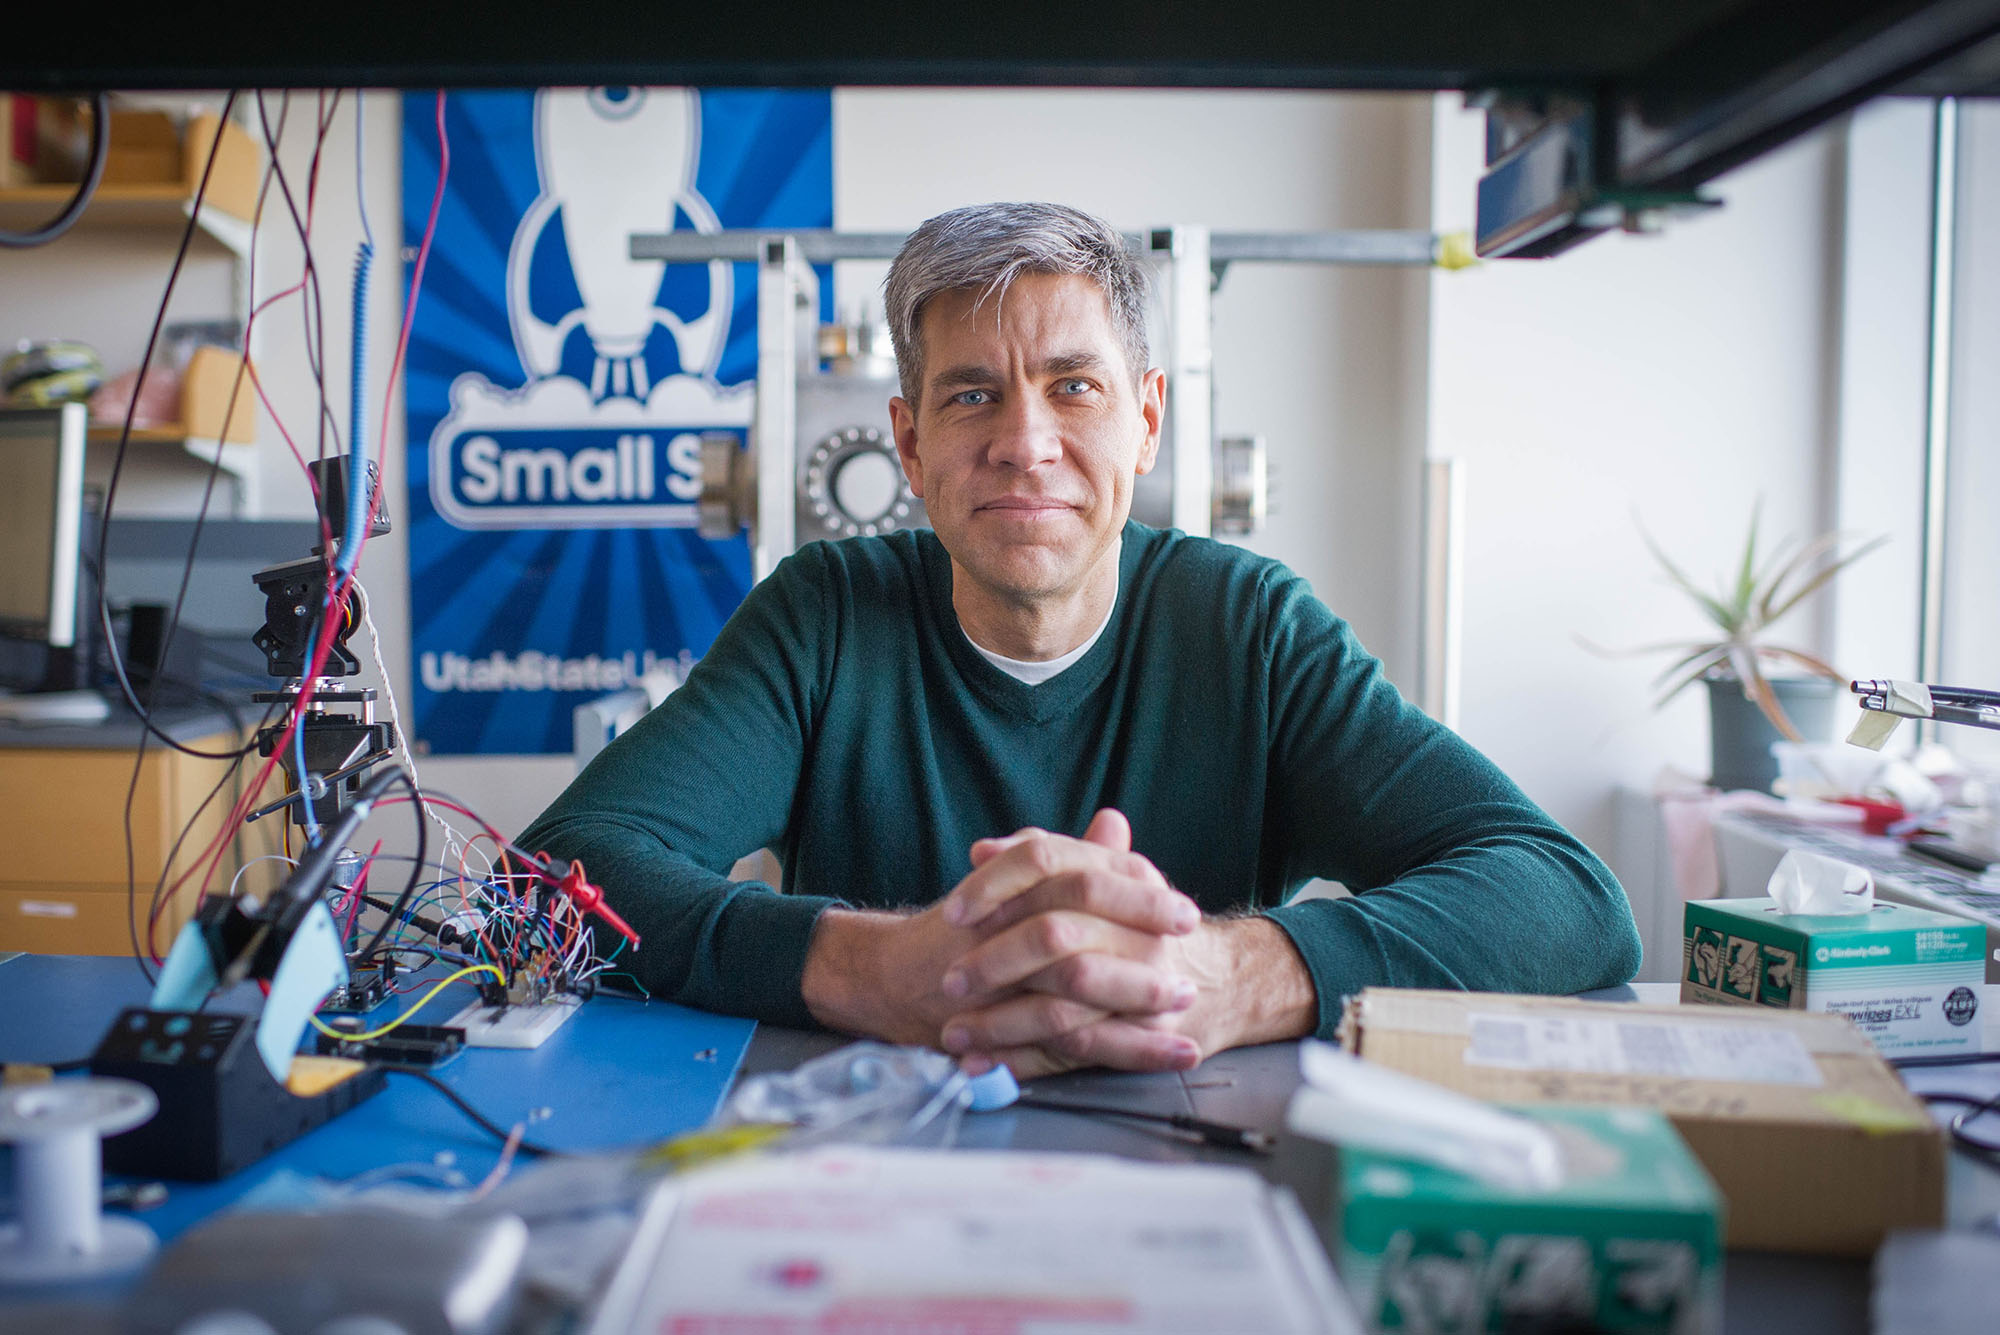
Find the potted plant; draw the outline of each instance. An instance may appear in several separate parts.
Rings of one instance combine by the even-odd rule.
[[[1807,731],[1822,740],[1831,732],[1833,706],[1845,677],[1832,666],[1808,651],[1769,639],[1773,626],[1825,586],[1840,572],[1887,540],[1880,536],[1843,555],[1838,552],[1846,535],[1830,531],[1802,543],[1787,539],[1760,562],[1757,511],[1753,508],[1748,538],[1732,577],[1724,577],[1713,594],[1699,587],[1641,526],[1641,536],[1674,585],[1691,597],[1717,634],[1707,638],[1646,646],[1640,653],[1670,652],[1676,656],[1655,680],[1657,709],[1699,680],[1708,686],[1711,721],[1711,783],[1718,787],[1770,790],[1778,769],[1770,745],[1781,738],[1799,742]]]

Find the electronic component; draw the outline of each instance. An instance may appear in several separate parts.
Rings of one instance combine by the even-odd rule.
[[[311,1095],[301,1096],[272,1077],[256,1047],[257,1020],[240,1015],[154,1011],[131,1007],[122,1012],[89,1060],[92,1074],[136,1080],[157,1094],[160,1112],[153,1120],[105,1142],[103,1161],[110,1172],[208,1182],[226,1177],[380,1091],[385,1080],[381,1072],[356,1066]]]
[[[382,1005],[388,998],[390,981],[397,970],[392,958],[384,958],[376,962],[354,964],[349,967],[349,983],[331,992],[318,1008],[321,1014],[364,1014]]]
[[[523,1049],[538,1048],[580,1008],[583,998],[572,993],[551,995],[539,1003],[495,1006],[482,1001],[468,1006],[451,1019],[450,1025],[464,1029],[466,1046]]]
[[[449,1026],[401,1025],[372,1040],[348,1040],[324,1032],[316,1033],[316,1051],[322,1055],[335,1056],[398,1069],[427,1069],[441,1064],[461,1051],[466,1045],[466,1031],[461,1027]]]

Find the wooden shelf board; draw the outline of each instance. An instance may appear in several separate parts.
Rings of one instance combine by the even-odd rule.
[[[130,442],[136,444],[156,444],[179,445],[186,439],[188,434],[184,428],[174,425],[170,426],[145,428],[135,427],[130,434]],[[114,425],[92,425],[88,431],[88,440],[93,443],[105,443],[114,444],[120,439],[121,427]]]

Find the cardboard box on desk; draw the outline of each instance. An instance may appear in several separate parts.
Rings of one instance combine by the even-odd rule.
[[[1861,915],[1782,914],[1769,898],[1690,901],[1684,911],[1684,960],[1681,1001],[1842,1013],[1885,1054],[1932,1055],[1977,1051],[1981,1044],[1977,1013],[1985,971],[1986,928],[1981,924],[1915,907],[1878,903]]]
[[[1473,1331],[1552,1327],[1672,1335],[1721,1331],[1722,1274],[1721,1203],[1716,1188],[1663,1116],[1652,1109],[1548,1106],[1510,1108],[1557,1131],[1564,1145],[1572,1176],[1553,1191],[1528,1195],[1433,1165],[1350,1148],[1339,1149],[1338,1269],[1370,1330]]]
[[[1727,1242],[1733,1248],[1847,1256],[1867,1256],[1891,1228],[1938,1226],[1943,1220],[1946,1145],[1943,1134],[1865,1037],[1839,1016],[1763,1009],[1628,1005],[1550,997],[1370,988],[1349,1001],[1342,1027],[1342,1045],[1363,1058],[1498,1103],[1640,1104],[1663,1111],[1720,1187],[1727,1202]]]

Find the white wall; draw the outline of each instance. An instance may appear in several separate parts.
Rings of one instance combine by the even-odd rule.
[[[1840,413],[1836,490],[1836,526],[1857,535],[1886,536],[1889,542],[1842,575],[1834,592],[1834,663],[1857,676],[1913,678],[1917,671],[1927,351],[1932,220],[1932,112],[1929,100],[1881,100],[1854,113],[1848,133],[1842,301]]]
[[[1945,683],[2000,690],[2000,379],[1992,371],[2000,361],[2000,102],[1972,101],[1961,105],[1959,293],[1948,520],[1944,660],[1939,675]],[[2000,778],[2000,732],[1952,727],[1940,729],[1940,738]]]
[[[1820,531],[1830,516],[1827,462],[1833,447],[1841,151],[1837,130],[1812,135],[1713,184],[1726,206],[1652,236],[1605,235],[1553,260],[1496,263],[1431,277],[1430,454],[1464,460],[1466,475],[1463,731],[1585,842],[1607,849],[1617,784],[1647,785],[1663,763],[1706,774],[1706,705],[1693,691],[1655,714],[1647,686],[1663,659],[1604,660],[1579,645],[1579,637],[1621,648],[1700,634],[1703,624],[1689,603],[1663,583],[1638,534],[1639,521],[1693,574],[1718,576],[1740,552],[1754,500],[1762,496],[1763,532],[1771,538]],[[1439,229],[1466,228],[1483,145],[1479,118],[1442,96],[1435,124],[1432,214]],[[1789,628],[1811,649],[1824,637],[1809,616]]]

